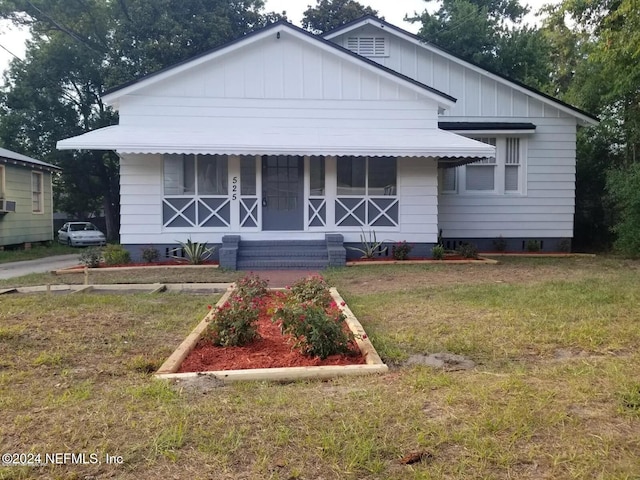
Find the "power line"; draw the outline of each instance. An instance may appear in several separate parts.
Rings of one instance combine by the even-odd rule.
[[[19,57],[5,47],[1,44],[0,43],[0,48],[4,50],[15,58],[19,60],[21,60],[20,57]]]

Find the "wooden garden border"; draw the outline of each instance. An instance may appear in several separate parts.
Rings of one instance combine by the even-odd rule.
[[[209,376],[226,382],[247,381],[274,381],[312,379],[325,379],[339,376],[360,375],[376,373],[384,373],[388,371],[387,365],[383,363],[360,323],[347,305],[341,305],[344,301],[335,288],[331,288],[330,292],[334,300],[345,315],[347,324],[355,336],[357,344],[366,362],[364,365],[290,367],[231,370],[177,373],[178,368],[196,345],[212,319],[216,310],[226,302],[235,289],[235,285],[231,285],[218,302],[165,362],[155,374],[156,379],[184,379],[202,376]]]

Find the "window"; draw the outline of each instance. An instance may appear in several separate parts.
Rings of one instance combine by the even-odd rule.
[[[495,187],[496,157],[487,157],[466,166],[466,191],[494,191]],[[474,138],[474,140],[491,145],[496,146],[496,138],[482,137],[484,138]]]
[[[310,196],[325,196],[325,161],[324,157],[314,157],[316,156],[310,158]]]
[[[383,57],[388,56],[387,40],[385,37],[367,36],[362,36],[358,37],[347,37],[347,49],[353,52],[366,57]]]
[[[526,181],[524,167],[526,155],[526,140],[515,137],[475,137],[474,140],[496,146],[496,158],[484,158],[457,168],[439,168],[439,189],[440,193],[479,194],[520,194],[525,193]]]
[[[32,172],[32,209],[33,213],[43,213],[43,174],[40,172]]]
[[[164,187],[165,195],[190,195],[213,196],[223,196],[228,194],[228,161],[225,155],[180,155],[172,154],[164,156]]]
[[[505,170],[505,184],[504,186],[505,192],[518,192],[520,189],[520,183],[519,179],[520,175],[520,138],[507,138],[506,141]]]
[[[357,195],[361,196],[365,195],[376,196],[396,196],[397,165],[396,158],[386,157],[338,157],[337,162],[337,191],[338,195]]]
[[[252,156],[242,156],[240,160],[241,166],[241,196],[256,196],[256,158]]]

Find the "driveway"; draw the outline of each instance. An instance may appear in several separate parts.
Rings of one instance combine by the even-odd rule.
[[[48,257],[40,259],[7,263],[0,264],[0,279],[7,279],[35,273],[44,273],[63,268],[73,266],[79,264],[78,254],[63,255]]]

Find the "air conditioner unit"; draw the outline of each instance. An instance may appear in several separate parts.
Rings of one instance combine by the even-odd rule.
[[[2,199],[0,199],[0,213],[15,212],[16,208],[16,203],[17,202],[8,200]]]

